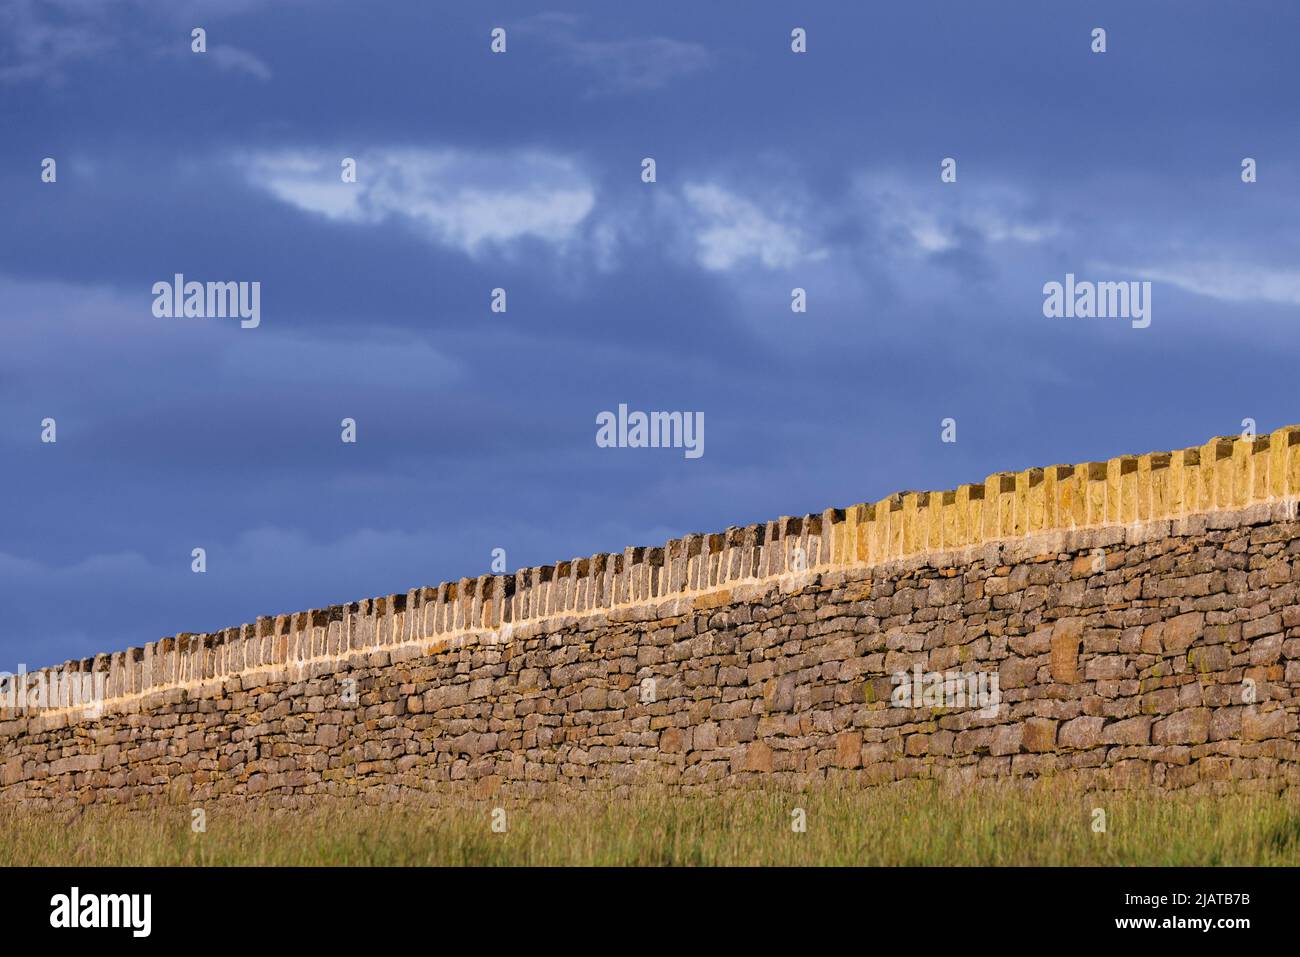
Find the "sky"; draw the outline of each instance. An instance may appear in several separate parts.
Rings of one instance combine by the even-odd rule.
[[[496,548],[512,570],[924,489],[949,489],[999,471],[1193,446],[1213,436],[1300,422],[1295,365],[1300,339],[1300,127],[1295,123],[1300,7],[1290,2],[717,2],[595,3],[0,0],[0,669],[36,666],[488,572]],[[153,286],[180,273],[188,280],[260,283],[259,321],[155,316]],[[1150,282],[1150,326],[1118,318],[1046,318],[1044,284],[1078,280]],[[703,415],[704,451],[598,446],[597,416],[619,408]],[[342,182],[343,158],[356,160],[356,183]],[[1242,159],[1256,160],[1256,182],[1242,182]],[[806,312],[792,311],[792,289],[806,290]],[[791,50],[794,29],[806,30],[806,53]],[[493,29],[505,30],[505,53],[491,51]],[[493,289],[506,290],[506,311],[492,311]]]

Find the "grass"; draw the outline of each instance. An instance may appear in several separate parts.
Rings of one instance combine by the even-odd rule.
[[[1049,788],[979,787],[956,793],[920,784],[868,790],[823,789],[807,793],[744,792],[712,797],[686,798],[655,794],[617,800],[596,797],[525,805],[506,804],[506,831],[492,831],[493,802],[442,808],[324,806],[301,812],[226,805],[206,809],[206,832],[193,833],[189,806],[142,811],[93,807],[77,815],[26,812],[0,807],[0,865],[1158,865],[1300,865],[1300,795],[1227,796],[1112,793],[1091,795]],[[793,831],[794,807],[806,812],[806,831]],[[1106,811],[1105,833],[1094,831],[1094,807]]]

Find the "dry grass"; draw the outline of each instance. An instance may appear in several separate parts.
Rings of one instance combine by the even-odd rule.
[[[597,798],[507,806],[507,831],[492,831],[492,802],[438,809],[328,806],[297,812],[226,806],[207,809],[206,833],[192,833],[190,807],[142,811],[92,808],[78,815],[33,814],[0,808],[0,865],[1300,865],[1300,796],[1236,796],[1129,794],[1088,795],[1049,788],[981,787],[957,793],[919,785],[861,791],[826,789],[804,794],[746,792],[705,799],[649,795],[623,800]],[[1093,807],[1106,810],[1106,833],[1093,831]],[[794,807],[806,812],[806,832],[792,830]]]

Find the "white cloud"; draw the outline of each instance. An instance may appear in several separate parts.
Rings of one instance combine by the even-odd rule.
[[[676,79],[704,68],[708,62],[707,52],[701,46],[664,37],[651,37],[637,39],[613,41],[571,41],[567,47],[577,62],[592,69],[600,75],[607,89],[614,92],[623,92],[660,89]]]
[[[907,211],[895,210],[894,224],[905,230],[911,238],[915,245],[925,252],[934,253],[946,251],[956,246],[957,241],[950,229],[944,225],[940,225],[932,215],[912,209]]]
[[[586,38],[578,34],[580,19],[570,14],[544,13],[525,21],[518,29],[525,33],[534,33],[557,48],[566,59],[596,75],[600,92],[621,93],[657,90],[680,78],[705,68],[711,59],[708,50],[700,44],[659,36],[601,39]]]
[[[339,221],[372,224],[393,220],[406,221],[432,241],[475,255],[486,245],[503,244],[529,237],[560,245],[574,238],[596,203],[593,185],[571,160],[548,153],[479,154],[460,150],[389,149],[357,155],[357,183],[343,183],[340,178],[340,157],[327,159],[300,150],[258,154],[243,159],[249,181],[295,207]]]
[[[792,218],[785,209],[778,213],[763,209],[756,203],[713,183],[688,183],[683,190],[687,226],[694,238],[697,263],[707,269],[717,271],[729,270],[752,261],[767,269],[786,269],[803,262],[825,259],[826,250],[812,248],[802,228],[788,220]]]
[[[113,46],[114,41],[91,14],[94,8],[78,3],[54,2],[40,5],[34,0],[11,0],[0,5],[0,33],[5,39],[0,45],[0,81],[16,82],[38,80],[61,82],[64,78],[64,68],[75,61],[93,56]]]
[[[1194,261],[1146,267],[1100,266],[1111,270],[1131,272],[1143,279],[1169,284],[1198,295],[1229,302],[1256,301],[1300,306],[1300,271],[1223,261]]]
[[[994,243],[1040,244],[1063,233],[1056,222],[1040,220],[1027,212],[1029,200],[1017,190],[1003,186],[974,187],[937,184],[937,172],[935,189],[948,191],[941,195],[925,191],[893,174],[878,172],[859,175],[852,190],[856,200],[869,208],[871,217],[891,235],[908,241],[915,251],[928,254],[948,251],[971,239]]]
[[[112,50],[133,57],[150,48],[162,55],[189,56],[189,31],[195,24],[210,24],[269,4],[269,0],[170,0],[166,4],[153,0],[0,0],[0,82],[44,82],[57,85],[66,81],[66,70],[76,62],[95,59]],[[230,46],[210,53],[219,68],[240,70],[262,79],[270,78],[269,68],[254,55]]]
[[[1031,203],[1017,191],[1003,187],[971,188],[942,202],[915,185],[889,173],[860,174],[846,195],[830,199],[812,196],[796,179],[784,179],[781,187],[759,195],[713,180],[692,180],[665,202],[669,212],[676,220],[698,266],[717,273],[753,266],[769,270],[788,269],[812,263],[825,263],[833,274],[859,268],[842,260],[843,242],[825,238],[839,235],[870,237],[887,257],[928,256],[974,243],[1038,245],[1063,232],[1055,223],[1026,213]],[[850,246],[862,240],[848,239]]]
[[[230,72],[241,72],[263,81],[271,80],[272,72],[267,64],[254,54],[244,49],[228,45],[222,45],[211,49],[208,55],[220,69]]]
[[[975,210],[971,222],[978,229],[992,242],[1015,242],[1031,245],[1040,244],[1061,234],[1061,228],[1053,223],[1037,223],[1029,221],[1008,220],[996,210]]]

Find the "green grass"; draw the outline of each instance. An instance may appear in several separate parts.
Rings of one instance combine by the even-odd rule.
[[[302,812],[260,810],[245,805],[207,808],[206,833],[192,833],[189,806],[152,810],[92,808],[78,814],[35,814],[0,808],[0,865],[1073,865],[1300,865],[1300,796],[1230,796],[1111,793],[1090,795],[1050,788],[979,787],[957,793],[925,785],[864,790],[822,789],[807,793],[740,792],[718,797],[682,798],[656,794],[624,799],[590,798],[524,805],[505,802],[507,831],[492,831],[492,802],[443,808],[325,806]],[[1106,810],[1106,833],[1093,831],[1093,808]],[[806,832],[792,831],[794,807],[806,812]]]

